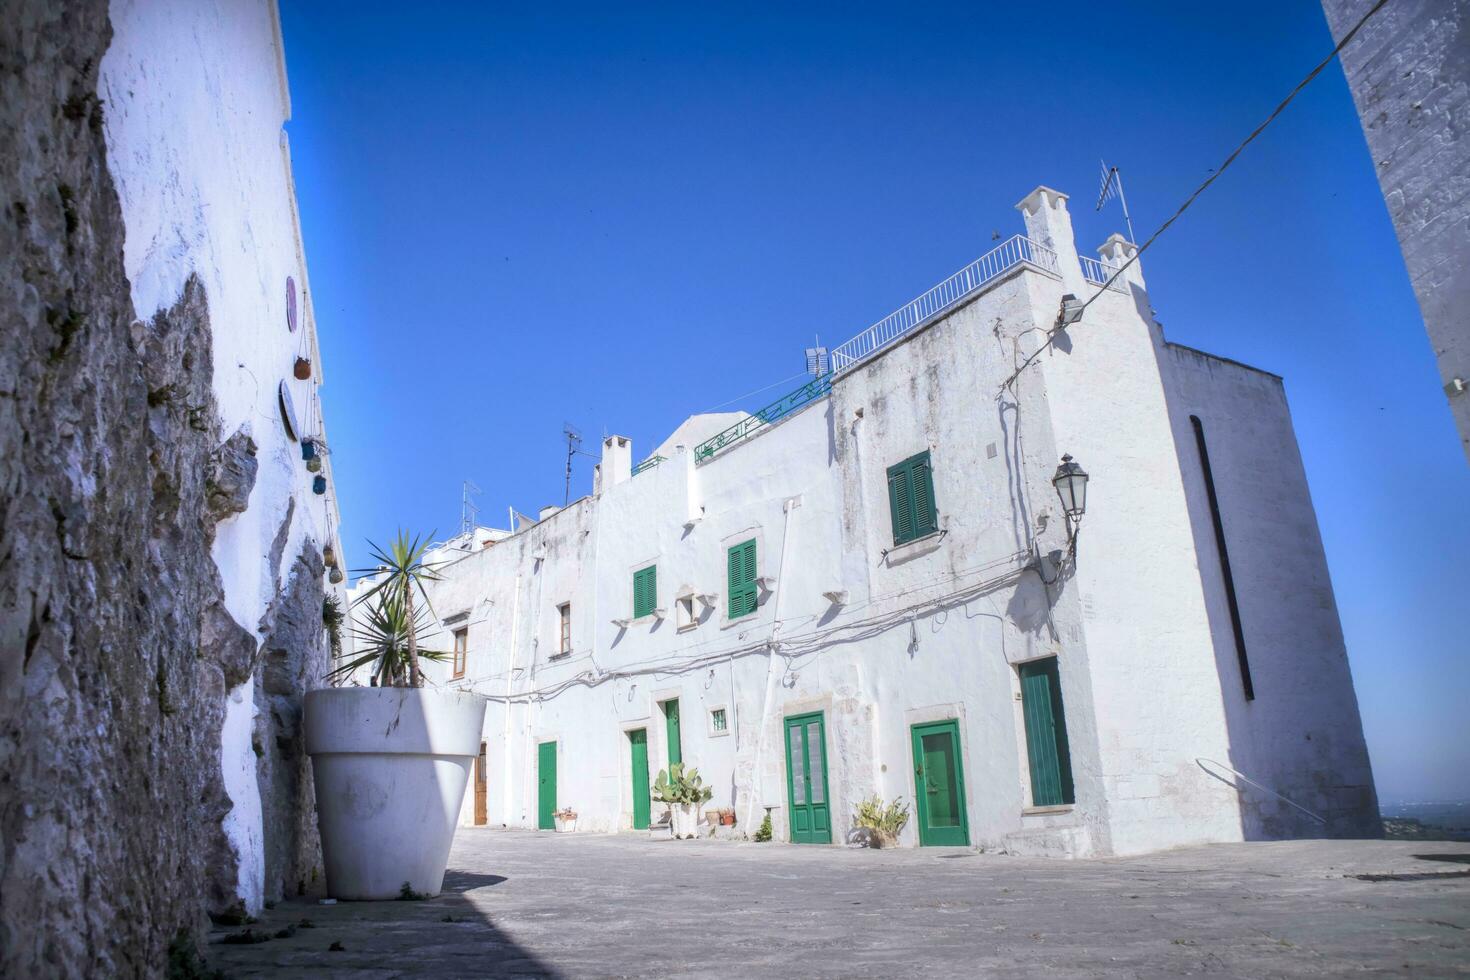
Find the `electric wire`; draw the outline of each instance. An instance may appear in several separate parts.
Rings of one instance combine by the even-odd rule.
[[[1328,55],[1299,82],[1262,123],[1257,126],[1149,238],[1126,262],[1122,264],[1096,292],[1083,303],[1072,322],[1077,323],[1083,312],[1119,278],[1224,172],[1239,156],[1284,110],[1305,87],[1330,64],[1366,23],[1373,16],[1386,4],[1388,0],[1378,0],[1342,38]],[[1031,363],[1052,345],[1057,335],[1065,325],[1060,323],[1052,327],[1042,345],[1024,360],[1002,385],[1002,389],[1009,389]]]

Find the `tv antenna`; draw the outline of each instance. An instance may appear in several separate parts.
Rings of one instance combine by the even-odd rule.
[[[572,465],[574,456],[578,453],[582,440],[581,432],[567,421],[564,425],[564,435],[567,445],[567,452],[565,474],[564,508],[569,504],[570,494],[570,484],[572,473]]]
[[[465,479],[462,485],[462,504],[460,534],[467,534],[472,533],[477,525],[478,506],[474,502],[472,497],[481,493],[481,489],[471,480]]]
[[[815,377],[820,378],[828,373],[830,364],[828,348],[819,345],[819,336],[814,335],[814,342],[817,346],[805,349],[806,371]]]
[[[1128,231],[1129,241],[1136,246],[1136,240],[1123,189],[1121,174],[1117,167],[1110,167],[1104,162],[1100,160],[1101,166],[1100,192],[1095,210],[1100,211],[1106,202],[1115,196],[1119,199]]]

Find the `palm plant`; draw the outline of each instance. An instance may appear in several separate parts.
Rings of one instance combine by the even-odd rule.
[[[412,633],[429,625],[427,612],[419,609],[412,627],[401,596],[397,593],[385,592],[355,618],[352,631],[356,656],[343,662],[326,676],[330,679],[345,676],[362,667],[372,665],[371,682],[374,686],[408,686],[413,676],[407,641]],[[420,658],[438,662],[449,659],[446,652],[417,649],[415,654]]]
[[[398,625],[402,627],[407,664],[407,684],[400,679],[392,682],[400,686],[422,687],[424,683],[417,637],[419,628],[423,625],[415,605],[415,594],[422,596],[425,607],[432,613],[424,583],[439,580],[435,564],[424,562],[424,556],[429,546],[429,538],[411,537],[401,529],[386,549],[369,542],[374,567],[356,570],[354,574],[375,574],[382,577],[356,601],[359,606],[377,597],[381,597],[375,609],[386,616],[397,608]]]

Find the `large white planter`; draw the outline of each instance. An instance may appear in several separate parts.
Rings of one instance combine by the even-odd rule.
[[[423,689],[352,687],[310,691],[305,698],[306,751],[311,755],[328,893],[338,899],[390,899],[398,897],[405,881],[414,891],[433,896],[439,894],[472,763],[481,739],[486,699],[466,692]]]
[[[698,820],[699,815],[697,806],[692,804],[671,805],[671,831],[674,839],[691,839],[697,836]]]

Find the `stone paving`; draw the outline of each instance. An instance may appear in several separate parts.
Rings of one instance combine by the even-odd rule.
[[[209,949],[211,963],[233,977],[563,976],[878,977],[920,976],[1151,977],[1202,974],[1245,977],[1470,975],[1470,844],[1426,841],[1280,842],[1208,846],[1137,858],[1063,862],[980,854],[968,849],[855,850],[844,848],[704,841],[654,841],[640,835],[602,836],[460,829],[442,895],[429,901],[321,904],[306,900],[283,902],[250,928],[270,934],[308,918],[314,927],[252,946],[221,943],[234,929],[215,929]]]

